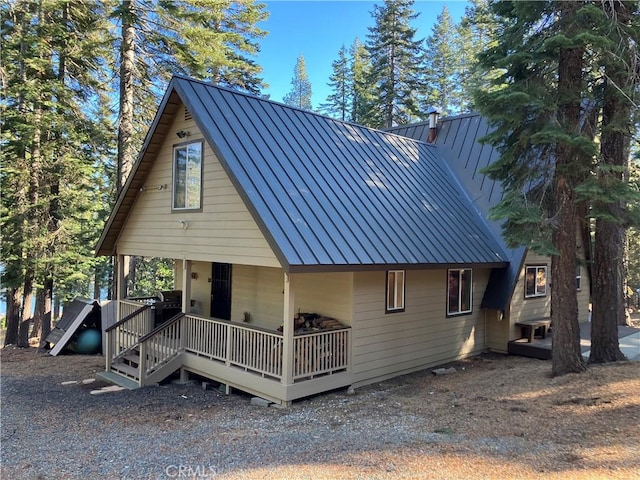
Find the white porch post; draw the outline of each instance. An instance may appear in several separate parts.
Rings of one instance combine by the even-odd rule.
[[[294,355],[293,349],[294,331],[294,315],[295,309],[294,278],[292,274],[285,273],[284,278],[284,298],[283,321],[283,362],[282,383],[286,385],[293,385],[293,377]]]
[[[127,284],[126,279],[129,274],[129,267],[128,256],[117,254],[116,259],[116,321],[122,320],[121,313],[121,305],[120,301],[125,299],[127,296]]]
[[[182,283],[181,287],[182,293],[182,311],[189,314],[191,306],[190,302],[191,298],[191,284],[192,264],[191,260],[183,259],[182,266]]]
[[[192,263],[191,261],[184,258],[182,264],[182,283],[181,287],[182,293],[182,312],[189,313],[191,308],[191,285]],[[186,383],[189,381],[189,375],[188,371],[181,367],[180,370],[180,383]],[[181,337],[181,342],[186,342],[184,327],[180,333]]]

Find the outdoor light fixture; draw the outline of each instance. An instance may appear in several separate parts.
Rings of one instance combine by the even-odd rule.
[[[189,131],[179,130],[176,134],[178,137],[182,139],[186,137],[190,136],[190,132]]]

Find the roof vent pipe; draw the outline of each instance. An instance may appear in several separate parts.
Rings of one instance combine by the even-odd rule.
[[[439,112],[434,109],[429,113],[429,128],[428,143],[434,143],[437,135],[437,124]]]

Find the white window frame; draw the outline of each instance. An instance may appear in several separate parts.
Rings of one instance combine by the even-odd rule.
[[[204,146],[202,141],[195,141],[174,146],[173,150],[172,165],[172,211],[187,211],[200,210],[202,207],[202,187],[204,154]],[[182,195],[178,195],[178,186],[177,173],[178,167],[177,163],[178,159],[178,152],[186,151],[185,176],[184,191]],[[199,167],[193,172],[186,172],[189,167],[189,150],[196,147],[199,149]],[[188,183],[189,179],[197,179],[197,203],[188,204],[189,196],[189,192]],[[181,196],[185,206],[180,206],[177,202]]]
[[[451,269],[447,270],[447,295],[446,299],[447,309],[447,316],[454,316],[472,313],[473,307],[473,270],[470,268],[463,268],[459,269]],[[463,309],[463,290],[464,284],[463,280],[465,272],[469,272],[469,285],[467,286],[468,296],[468,308]],[[454,310],[452,310],[451,299],[453,294],[457,296],[457,304]],[[451,281],[453,274],[457,275],[457,284],[453,285]],[[455,287],[455,291],[451,290]]]
[[[525,298],[539,298],[546,297],[547,293],[548,285],[548,269],[546,265],[525,265],[524,290]],[[528,293],[528,284],[531,278],[533,278],[535,282],[534,293],[532,294]],[[539,285],[537,280],[539,272],[544,270],[544,275],[545,281],[543,286]],[[530,270],[533,274],[533,276],[530,276]]]
[[[386,276],[386,287],[385,291],[386,297],[386,313],[394,313],[403,312],[405,309],[405,298],[406,276],[405,270],[388,270]]]

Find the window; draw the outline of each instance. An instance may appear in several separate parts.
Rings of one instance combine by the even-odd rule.
[[[576,282],[577,290],[580,291],[581,289],[581,282],[582,278],[581,271],[581,266],[577,266],[576,275]]]
[[[472,269],[454,269],[448,271],[448,281],[447,290],[448,294],[447,311],[447,315],[456,315],[472,312]]]
[[[525,298],[543,297],[546,296],[547,286],[547,266],[527,266],[525,275]]]
[[[197,142],[179,146],[174,148],[173,177],[173,210],[200,209],[202,192],[201,188],[202,174],[202,142]]]
[[[404,311],[405,293],[405,270],[393,270],[387,272],[387,283],[386,287],[387,291],[386,298],[386,313],[400,312]]]

